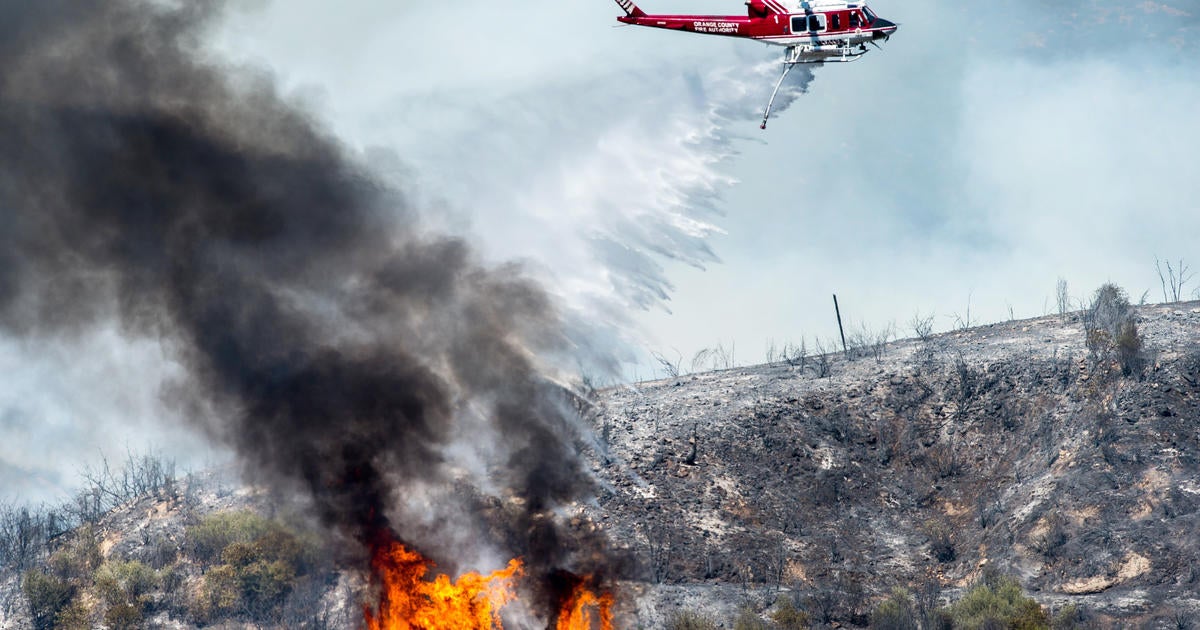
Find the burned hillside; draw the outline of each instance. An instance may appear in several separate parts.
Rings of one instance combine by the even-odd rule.
[[[1102,349],[1084,333],[1095,328],[1086,313],[1003,323],[898,342],[851,360],[839,353],[827,367],[816,357],[791,356],[788,362],[671,378],[605,391],[594,419],[604,444],[594,466],[607,485],[595,512],[617,540],[627,541],[641,560],[639,579],[654,585],[666,599],[642,608],[651,619],[676,606],[695,606],[723,617],[737,605],[768,606],[777,591],[795,594],[815,621],[865,624],[873,604],[895,586],[950,598],[991,568],[1018,577],[1025,589],[1052,611],[1073,603],[1095,622],[1165,619],[1200,614],[1195,591],[1200,572],[1200,478],[1200,308],[1193,304],[1139,307],[1132,317],[1141,333],[1137,369],[1126,375],[1115,343]]]

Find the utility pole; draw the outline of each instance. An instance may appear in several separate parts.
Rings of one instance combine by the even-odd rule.
[[[833,298],[841,340],[843,348],[843,352],[848,360],[848,350],[847,350],[842,321],[840,314],[840,310],[836,294],[833,294]]]

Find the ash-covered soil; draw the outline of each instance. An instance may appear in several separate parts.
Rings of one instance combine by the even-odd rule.
[[[888,344],[881,356],[832,357],[829,377],[817,377],[816,358],[672,378],[602,391],[593,418],[602,446],[593,464],[606,489],[589,513],[638,559],[639,604],[628,611],[643,627],[656,627],[677,606],[702,610],[727,621],[739,606],[763,608],[784,592],[806,602],[814,621],[864,625],[874,602],[896,586],[950,598],[977,579],[986,565],[1017,576],[1030,595],[1055,610],[1071,602],[1088,610],[1094,624],[1162,624],[1200,614],[1200,302],[1137,307],[1137,322],[1145,343],[1143,369],[1124,376],[1116,359],[1091,355],[1077,314],[1016,321]]]

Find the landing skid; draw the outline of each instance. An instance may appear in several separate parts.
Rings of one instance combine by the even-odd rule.
[[[833,62],[847,62],[856,60],[868,51],[864,45],[852,46],[847,43],[834,43],[823,45],[810,45],[788,46],[783,60],[784,70],[776,84],[766,107],[760,128],[765,130],[776,96],[786,77],[795,65],[799,64]]]

